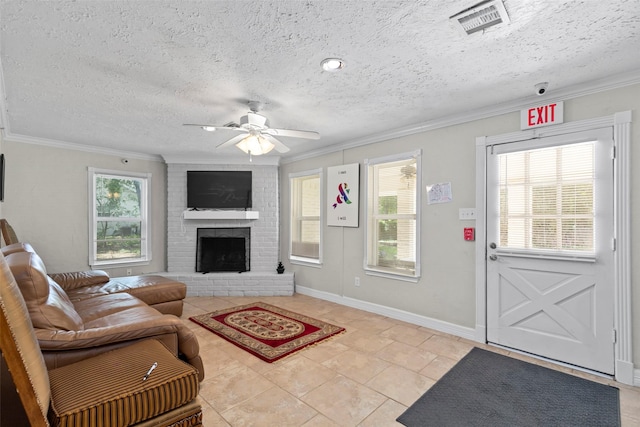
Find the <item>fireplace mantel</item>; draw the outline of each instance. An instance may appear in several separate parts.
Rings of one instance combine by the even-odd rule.
[[[186,220],[255,220],[259,219],[259,211],[244,211],[222,210],[185,210],[182,217]]]

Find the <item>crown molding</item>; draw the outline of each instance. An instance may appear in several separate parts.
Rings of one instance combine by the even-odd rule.
[[[437,119],[410,126],[395,129],[385,132],[310,151],[300,155],[283,158],[281,163],[286,164],[348,149],[399,138],[419,133],[511,113],[516,112],[523,108],[537,104],[550,102],[554,100],[567,100],[628,86],[640,83],[640,69],[630,72],[571,86],[555,91],[549,96],[540,96],[534,95],[521,99]]]
[[[249,155],[233,155],[205,158],[192,155],[174,154],[171,154],[162,156],[166,164],[193,164],[230,165],[241,165],[260,166],[264,165],[275,166],[279,166],[281,158],[278,156],[268,155],[252,156],[250,161]]]
[[[163,162],[161,155],[153,155],[135,152],[111,149],[81,144],[73,143],[50,139],[10,133],[5,128],[4,133],[4,140],[10,142],[24,143],[38,145],[63,149],[80,151],[104,155],[137,159],[142,160]]]

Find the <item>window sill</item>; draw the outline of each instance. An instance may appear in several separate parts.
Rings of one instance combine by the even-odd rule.
[[[409,282],[416,283],[419,281],[420,277],[418,276],[412,276],[386,271],[365,268],[365,274],[367,275],[381,277],[389,279]]]
[[[290,263],[296,265],[300,265],[309,267],[320,268],[322,267],[322,263],[320,260],[307,258],[291,257],[290,256],[289,261]]]
[[[137,259],[135,260],[127,260],[119,261],[115,260],[111,261],[94,261],[89,265],[93,269],[110,268],[125,267],[129,267],[149,265],[152,259]]]

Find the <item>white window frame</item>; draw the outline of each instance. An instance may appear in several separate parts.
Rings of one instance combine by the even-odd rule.
[[[89,264],[92,268],[97,267],[116,267],[145,265],[149,264],[152,258],[150,231],[150,213],[149,208],[150,204],[151,184],[152,173],[141,173],[101,169],[88,167],[89,217]],[[97,221],[106,219],[97,217],[96,190],[96,176],[107,176],[125,179],[129,178],[141,180],[143,185],[141,187],[141,210],[140,214],[141,228],[141,256],[135,259],[113,260],[104,261],[96,259],[97,253]]]
[[[369,265],[368,260],[368,251],[375,243],[376,233],[371,230],[371,216],[374,212],[370,212],[369,202],[365,203],[365,241],[363,267],[366,275],[378,276],[398,280],[416,282],[420,279],[421,273],[420,256],[421,226],[421,193],[422,183],[421,179],[422,175],[421,168],[421,150],[411,151],[373,159],[365,159],[365,170],[364,187],[365,201],[369,196],[370,167],[381,164],[395,162],[414,158],[416,162],[416,206],[415,219],[416,223],[415,250],[415,271],[413,275],[407,274],[403,271],[384,268]]]
[[[323,240],[324,208],[323,210],[324,179],[323,168],[316,169],[289,174],[290,206],[290,222],[289,245],[289,261],[293,264],[305,265],[315,267],[320,267],[323,262]],[[292,248],[293,244],[294,228],[295,222],[299,220],[293,217],[297,209],[296,205],[298,198],[294,191],[293,181],[297,178],[317,176],[319,180],[319,198],[318,202],[320,207],[318,220],[319,226],[319,251],[318,258],[296,256],[292,254],[293,250]]]

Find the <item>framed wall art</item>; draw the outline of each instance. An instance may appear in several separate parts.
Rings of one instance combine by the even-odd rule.
[[[359,211],[359,163],[353,164],[330,167],[327,168],[327,195],[328,199],[327,208],[327,226],[358,227]]]

